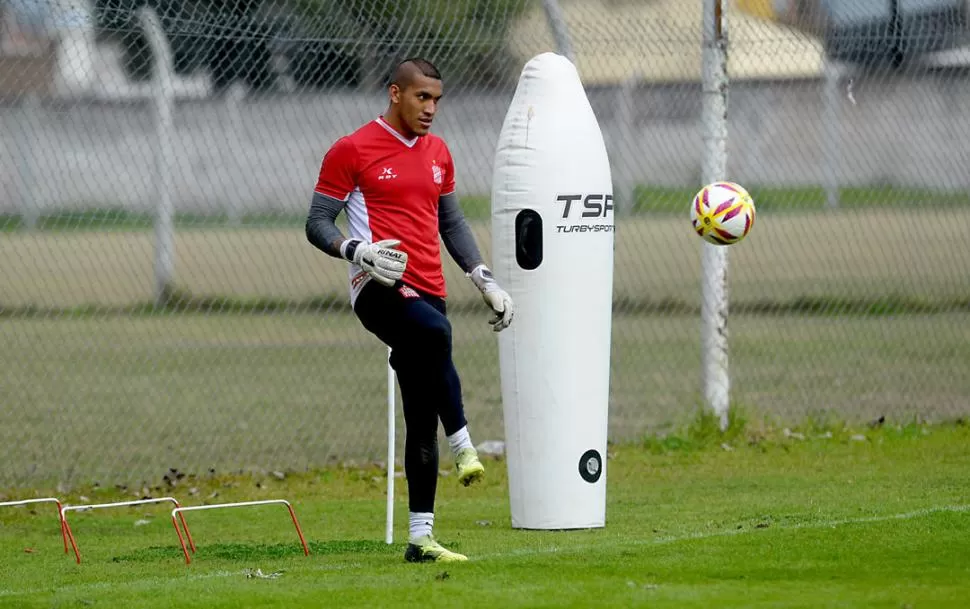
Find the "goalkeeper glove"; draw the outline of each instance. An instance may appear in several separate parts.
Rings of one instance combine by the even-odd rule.
[[[341,253],[344,258],[359,266],[373,278],[384,286],[391,287],[403,276],[408,260],[408,254],[395,248],[400,245],[400,240],[390,239],[372,243],[356,239],[346,240],[341,247]]]
[[[506,328],[511,324],[514,314],[514,305],[510,295],[496,283],[490,269],[482,264],[474,268],[468,276],[480,291],[486,304],[491,308],[495,315],[489,322],[492,326],[494,331],[498,332]]]

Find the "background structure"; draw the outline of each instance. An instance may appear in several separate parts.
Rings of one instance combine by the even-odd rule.
[[[490,246],[489,191],[495,142],[522,65],[537,53],[556,49],[573,55],[603,130],[613,166],[618,207],[610,436],[618,443],[669,430],[700,408],[700,240],[691,233],[686,206],[701,183],[701,2],[678,0],[297,1],[193,0],[4,0],[0,25],[0,414],[0,484],[156,479],[169,470],[305,469],[338,460],[381,458],[385,443],[385,349],[347,311],[346,266],[312,249],[303,236],[303,223],[323,153],[335,139],[378,115],[386,107],[385,74],[400,57],[423,54],[443,69],[446,97],[434,129],[449,142],[458,166],[459,195],[484,251]],[[751,189],[760,213],[751,237],[729,251],[731,402],[749,417],[791,426],[813,420],[950,419],[970,414],[970,88],[965,1],[737,0],[728,10],[728,177]],[[473,436],[478,441],[503,438],[496,348],[479,295],[450,260],[446,261],[458,359]]]

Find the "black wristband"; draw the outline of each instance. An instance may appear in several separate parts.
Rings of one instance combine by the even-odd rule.
[[[361,240],[353,239],[348,241],[343,249],[344,256],[349,262],[354,260],[355,251],[362,242]]]

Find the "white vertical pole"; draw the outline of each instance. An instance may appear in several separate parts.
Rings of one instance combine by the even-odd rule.
[[[824,144],[824,174],[826,197],[826,206],[833,209],[839,207],[840,203],[840,179],[839,181],[841,120],[839,92],[842,79],[842,65],[826,55],[824,62],[823,125],[825,139]]]
[[[231,85],[225,96],[226,102],[226,109],[229,119],[229,125],[230,135],[228,139],[232,147],[231,154],[240,154],[243,150],[245,124],[241,114],[241,105],[247,94],[245,85],[238,82]],[[241,225],[242,211],[239,207],[239,197],[230,197],[227,212],[229,223],[234,226]],[[250,192],[248,184],[236,184],[237,187],[242,187],[244,192]],[[242,177],[244,181],[249,179],[249,172],[242,172]]]
[[[557,0],[543,0],[542,4],[554,38],[559,53],[575,64],[575,56],[568,28],[563,12]]]
[[[24,95],[19,107],[19,120],[15,121],[15,146],[12,157],[16,158],[19,165],[19,174],[16,181],[19,210],[24,227],[31,230],[37,227],[40,214],[39,207],[37,203],[37,184],[35,167],[36,159],[32,142],[37,135],[36,131],[40,123],[38,112],[40,101],[38,95],[32,91]]]
[[[393,527],[395,464],[395,414],[396,410],[395,403],[395,377],[393,368],[388,360],[387,369],[388,441],[387,464],[387,505],[385,541],[389,545],[393,543]],[[388,358],[392,350],[388,347]]]
[[[152,50],[154,62],[153,88],[156,134],[158,146],[156,153],[156,182],[154,190],[156,201],[154,273],[154,296],[156,306],[165,306],[173,290],[175,256],[174,233],[174,207],[172,199],[171,170],[175,163],[172,136],[174,129],[173,116],[174,112],[173,67],[172,55],[157,15],[150,7],[144,7],[139,10],[139,19]]]
[[[639,77],[638,72],[634,72],[620,84],[615,101],[613,140],[616,153],[614,200],[614,214],[624,213],[628,214],[632,212],[635,201],[635,170],[633,166],[640,159],[639,138],[635,130],[635,96]],[[624,145],[628,148],[623,150]]]
[[[727,38],[724,0],[703,0],[702,121],[704,145],[702,177],[705,184],[725,179],[727,167],[727,113],[728,91],[727,58]],[[719,418],[721,429],[726,429],[728,423],[729,385],[727,330],[728,305],[727,284],[727,248],[704,242],[702,254],[702,384],[705,402]]]

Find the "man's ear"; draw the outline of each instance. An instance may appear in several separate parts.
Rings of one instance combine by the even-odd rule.
[[[392,103],[399,103],[401,98],[401,91],[400,87],[396,84],[391,84],[389,87],[389,98]]]

